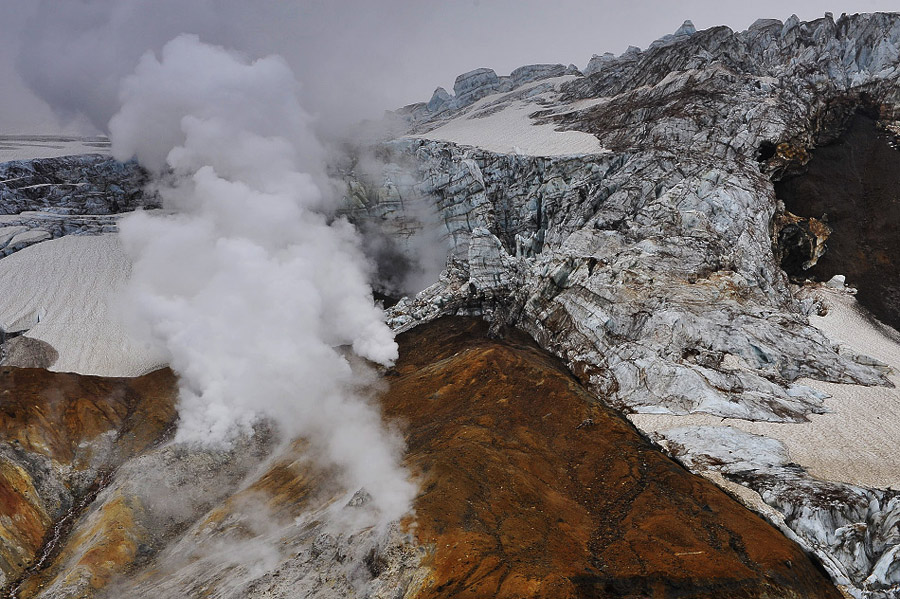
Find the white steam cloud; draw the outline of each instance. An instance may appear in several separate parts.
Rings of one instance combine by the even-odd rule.
[[[121,239],[134,264],[125,304],[155,342],[164,348],[180,378],[178,442],[224,443],[262,416],[273,420],[286,435],[306,437],[327,466],[337,466],[350,490],[364,486],[384,520],[398,519],[408,508],[415,491],[399,461],[401,442],[383,428],[379,410],[365,400],[348,358],[352,354],[388,366],[397,358],[397,347],[367,284],[368,266],[355,229],[344,220],[330,217],[331,202],[322,165],[323,151],[310,129],[310,120],[297,99],[298,84],[286,62],[276,55],[252,61],[222,48],[201,43],[196,36],[182,35],[165,44],[159,58],[148,52],[121,85],[121,108],[109,123],[114,155],[121,160],[134,156],[157,175],[164,213],[137,212],[120,220]]]

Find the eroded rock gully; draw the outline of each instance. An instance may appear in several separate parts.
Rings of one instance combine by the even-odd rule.
[[[109,474],[126,461],[148,450],[170,430],[175,418],[174,396],[176,380],[170,370],[163,370],[135,379],[109,379],[10,367],[0,367],[0,533],[0,586],[19,588],[21,578],[41,559],[45,560],[61,548],[54,545],[54,528],[84,505],[83,499],[92,495],[108,480]]]

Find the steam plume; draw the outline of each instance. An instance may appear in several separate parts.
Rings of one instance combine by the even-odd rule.
[[[171,366],[181,375],[178,441],[222,444],[262,415],[274,420],[286,434],[306,437],[328,465],[339,467],[349,487],[365,487],[383,518],[394,519],[404,514],[415,491],[398,462],[399,440],[383,431],[379,412],[358,393],[358,381],[342,349],[385,366],[397,358],[397,347],[379,309],[373,304],[367,265],[355,229],[346,221],[328,217],[331,202],[322,168],[322,150],[297,99],[298,84],[284,59],[272,56],[253,61],[219,47],[202,44],[196,36],[182,35],[165,44],[159,58],[148,52],[121,85],[121,108],[109,123],[114,155],[123,160],[133,156],[159,176],[159,188],[166,214],[136,213],[119,221],[123,244],[135,263],[126,302],[153,340],[169,353]]]

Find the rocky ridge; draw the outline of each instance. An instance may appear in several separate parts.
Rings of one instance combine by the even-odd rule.
[[[499,77],[493,69],[480,68],[459,75],[454,82],[454,95],[450,95],[443,87],[438,87],[427,104],[412,105],[403,111],[408,118],[421,118],[421,114],[436,115],[460,110],[491,94],[510,91],[528,83],[560,76],[580,73],[574,65],[565,66],[561,64],[536,64],[518,67],[508,76]]]

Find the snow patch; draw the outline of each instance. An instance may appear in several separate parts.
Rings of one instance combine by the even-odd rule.
[[[609,152],[593,134],[577,131],[558,131],[554,124],[538,124],[529,116],[541,108],[533,103],[517,101],[494,113],[483,117],[467,116],[458,117],[428,132],[414,136],[426,139],[472,146],[499,153],[514,153],[538,156],[550,156],[584,154],[597,154]]]
[[[498,92],[481,98],[449,119],[428,124],[432,129],[426,132],[412,133],[408,137],[450,142],[457,144],[477,147],[497,153],[543,156],[598,154],[609,152],[594,135],[579,131],[559,131],[554,124],[537,123],[530,115],[552,106],[553,114],[561,114],[606,102],[608,98],[581,100],[560,104],[559,92],[563,85],[576,79],[576,75],[564,75],[557,77],[537,80],[518,87],[511,91]]]
[[[118,317],[113,298],[119,293],[132,268],[120,245],[116,234],[96,236],[68,236],[35,244],[0,260],[0,288],[5,296],[0,306],[0,328],[8,332],[27,330],[26,336],[49,343],[60,354],[51,370],[103,376],[138,376],[164,365],[164,357],[134,340]]]

